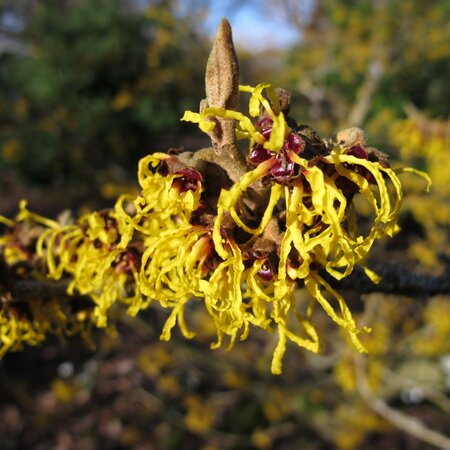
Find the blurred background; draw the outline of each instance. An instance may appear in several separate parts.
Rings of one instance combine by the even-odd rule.
[[[232,23],[243,85],[265,81],[292,91],[292,115],[300,123],[310,124],[324,139],[351,125],[366,128],[370,144],[390,154],[392,164],[410,165],[429,172],[435,185],[425,197],[423,181],[405,177],[407,196],[401,221],[405,232],[379,249],[374,259],[394,261],[420,273],[442,275],[448,267],[450,136],[448,117],[450,98],[450,3],[444,0],[271,0],[164,0],[0,0],[0,214],[13,215],[21,198],[29,199],[30,209],[53,217],[67,207],[77,214],[86,209],[109,207],[120,193],[137,190],[135,173],[138,161],[144,155],[174,147],[199,148],[209,143],[195,127],[178,121],[186,109],[195,110],[204,94],[203,75],[214,32],[223,16]],[[55,339],[38,348],[5,357],[0,364],[0,449],[263,449],[423,449],[431,447],[374,412],[358,391],[358,363],[324,316],[325,355],[313,356],[293,348],[287,353],[285,373],[277,378],[268,373],[273,341],[257,334],[230,352],[210,351],[211,331],[199,311],[192,315],[200,333],[197,341],[157,342],[165,314],[152,309],[138,318],[117,317],[117,328],[90,336],[95,352],[78,338],[63,342]],[[426,426],[443,431],[450,429],[450,308],[448,295],[413,297],[369,293],[361,298],[350,291],[347,295],[375,331],[366,341],[372,353],[364,362],[365,374],[373,393],[389,405],[422,420]]]
[[[446,118],[450,95],[449,70],[449,6],[443,1],[306,1],[115,0],[1,0],[0,5],[0,168],[2,175],[1,189],[10,199],[6,205],[3,194],[0,211],[14,212],[17,198],[11,193],[30,187],[33,197],[40,190],[63,194],[64,207],[73,207],[86,200],[112,200],[128,184],[133,183],[136,164],[143,155],[181,145],[192,149],[207,143],[193,126],[178,122],[185,109],[197,110],[199,101],[204,96],[203,75],[212,37],[222,17],[228,17],[234,28],[235,41],[241,66],[241,84],[252,84],[267,81],[290,90],[293,95],[293,116],[301,122],[309,124],[326,138],[348,125],[366,127],[372,144],[387,150],[390,145],[389,133],[394,121],[406,117],[406,107],[414,107],[434,118]],[[36,207],[44,208],[45,195],[36,202]]]

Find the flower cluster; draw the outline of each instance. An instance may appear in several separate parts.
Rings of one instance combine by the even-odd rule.
[[[36,345],[44,340],[49,333],[60,337],[81,334],[89,343],[92,324],[89,320],[92,308],[89,302],[79,302],[75,304],[65,304],[55,295],[36,291],[34,282],[44,281],[49,272],[41,263],[36,253],[36,241],[46,228],[54,229],[59,226],[57,222],[37,215],[28,211],[26,202],[22,201],[20,205],[20,211],[14,221],[5,218],[0,215],[0,222],[7,227],[8,231],[0,239],[0,270],[1,274],[0,285],[0,298],[1,302],[0,317],[0,358],[8,351],[16,351],[21,349],[24,343],[31,345]],[[32,296],[33,301],[28,301],[14,296],[18,294],[12,287],[14,283],[19,284],[23,282],[27,288],[25,292]],[[33,279],[30,285],[25,284]]]
[[[392,236],[398,231],[397,220],[402,198],[402,188],[396,173],[379,157],[379,153],[362,145],[314,147],[298,125],[289,126],[278,102],[275,91],[270,85],[262,84],[254,88],[243,86],[240,90],[251,94],[249,109],[250,115],[259,119],[255,126],[243,113],[216,108],[206,108],[199,114],[187,112],[183,118],[197,123],[203,131],[210,131],[214,125],[211,116],[237,120],[237,136],[250,139],[248,161],[251,169],[229,189],[221,189],[212,231],[212,241],[220,263],[211,275],[202,280],[201,291],[191,294],[204,297],[206,305],[216,324],[220,344],[224,335],[229,335],[232,343],[242,329],[241,340],[247,336],[250,325],[278,330],[278,343],[274,353],[272,371],[278,374],[281,370],[281,361],[288,340],[315,352],[319,350],[319,338],[312,321],[313,308],[317,302],[334,321],[348,332],[353,343],[359,351],[365,351],[358,337],[360,332],[344,300],[323,277],[324,272],[337,279],[347,276],[368,253],[375,240],[387,235]],[[365,199],[373,210],[373,224],[366,236],[359,233],[351,201],[358,192]],[[295,298],[295,289],[301,282],[312,296],[310,305],[299,305]],[[258,211],[251,210],[252,198],[258,189],[268,193],[264,208]],[[376,275],[366,268],[367,275],[376,281]]]
[[[252,326],[279,333],[272,361],[272,373],[281,373],[283,357],[288,340],[315,353],[319,350],[319,337],[313,321],[314,306],[318,303],[336,324],[346,330],[355,347],[360,351],[366,351],[358,336],[360,332],[344,299],[330,284],[329,278],[339,279],[348,276],[367,255],[376,239],[395,234],[402,197],[402,187],[396,174],[377,151],[366,147],[364,143],[329,144],[307,133],[282,111],[275,90],[267,83],[255,87],[241,86],[239,90],[250,94],[249,117],[240,112],[216,107],[206,107],[199,113],[186,112],[183,120],[194,122],[205,132],[213,131],[218,118],[235,121],[237,138],[250,140],[244,174],[233,183],[222,169],[222,176],[211,176],[211,167],[220,172],[220,163],[213,159],[207,164],[188,152],[150,155],[140,161],[138,175],[141,191],[137,198],[127,195],[120,197],[112,210],[84,214],[75,224],[65,225],[36,216],[23,207],[16,221],[33,220],[46,227],[37,240],[37,255],[44,261],[48,277],[54,279],[69,278],[68,293],[89,296],[94,304],[92,319],[97,326],[106,326],[109,307],[118,302],[125,303],[131,316],[154,301],[171,310],[160,339],[170,340],[172,328],[177,324],[185,338],[194,337],[185,320],[185,305],[190,301],[203,303],[216,328],[217,340],[211,347],[219,347],[227,337],[231,348],[237,338],[246,339]],[[373,211],[371,229],[365,235],[360,231],[352,204],[355,196],[363,197]],[[311,296],[307,305],[294,296],[298,286],[304,286]],[[375,282],[378,276],[365,267],[367,275]]]

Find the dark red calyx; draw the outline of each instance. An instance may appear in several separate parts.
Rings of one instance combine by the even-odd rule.
[[[108,216],[106,219],[106,223],[105,228],[107,229],[111,229],[118,230],[118,224],[116,219],[112,217]]]
[[[263,281],[268,282],[272,281],[274,277],[273,269],[272,268],[268,262],[265,262],[261,267],[257,273],[258,275]]]
[[[267,160],[272,156],[271,152],[261,146],[257,145],[259,146],[254,147],[249,156],[249,161],[253,163],[254,164],[259,164]]]
[[[184,193],[188,191],[188,190],[195,191],[197,190],[199,183],[203,181],[203,177],[202,177],[201,173],[194,169],[185,167],[176,173],[182,176],[176,180],[179,184],[180,188],[180,193]]]
[[[203,177],[202,177],[201,173],[194,169],[186,167],[178,171],[177,173],[182,175],[192,180],[199,181],[203,181]]]
[[[116,271],[124,273],[129,273],[134,269],[139,271],[140,265],[140,256],[135,249],[132,248],[121,254],[118,260],[113,265]]]
[[[169,173],[169,169],[168,165],[166,161],[161,161],[157,168],[157,171],[160,175],[164,177],[168,175]]]
[[[299,154],[305,147],[305,141],[297,134],[292,132],[288,134],[285,144],[285,148],[292,151],[297,154]]]
[[[358,145],[356,145],[349,148],[348,153],[349,154],[361,159],[363,159],[370,160],[369,155],[365,149]],[[353,169],[359,173],[370,183],[374,183],[375,179],[369,170],[368,170],[364,167],[359,167],[355,169],[353,164],[352,164]]]
[[[271,169],[271,175],[275,178],[284,180],[292,176],[294,169],[295,164],[288,158],[285,152],[281,152],[277,158],[277,162]]]
[[[228,242],[229,238],[229,236],[227,230],[223,227],[220,228],[220,233],[223,242]]]
[[[349,154],[361,159],[368,159],[368,156],[366,152],[361,146],[357,145],[356,145],[349,148],[348,153]]]
[[[94,248],[98,249],[102,247],[104,245],[102,241],[98,238],[96,238],[93,242],[93,244]]]
[[[273,121],[270,117],[266,117],[257,122],[257,126],[262,131],[260,131],[263,136],[267,139],[270,135],[272,130],[272,125]]]

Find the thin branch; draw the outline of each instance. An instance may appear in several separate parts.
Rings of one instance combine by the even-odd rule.
[[[14,283],[12,290],[12,296],[14,300],[21,301],[39,298],[42,299],[56,297],[63,297],[67,296],[67,288],[70,283],[66,280],[55,281],[45,280],[19,280]]]
[[[450,272],[449,267],[443,274],[435,276],[413,273],[404,267],[397,264],[377,264],[370,268],[380,276],[381,280],[378,284],[374,284],[365,274],[362,268],[357,267],[348,277],[338,281],[329,276],[325,275],[325,277],[333,286],[354,291],[362,294],[367,293],[378,292],[402,295],[407,295],[415,297],[426,296],[431,296],[441,294],[450,294]]]
[[[372,100],[380,85],[384,71],[382,64],[379,59],[374,59],[368,63],[365,79],[356,96],[357,101],[349,112],[346,126],[349,127],[356,127],[361,126],[370,110]]]
[[[15,280],[12,284],[11,289],[7,296],[2,299],[0,295],[0,303],[3,302],[10,304],[15,304],[33,301],[36,300],[45,300],[55,298],[59,300],[69,300],[75,304],[93,304],[92,299],[88,296],[77,293],[70,295],[67,291],[69,284],[69,280],[63,279],[57,281],[47,280],[38,280],[29,279],[25,280]]]
[[[356,372],[357,376],[357,388],[361,397],[368,407],[394,426],[408,434],[420,440],[443,450],[450,450],[450,438],[438,432],[427,427],[419,420],[390,407],[384,400],[374,395],[371,391],[368,385],[365,369],[365,358],[361,355],[357,355],[355,359]]]
[[[361,268],[356,268],[352,274],[339,281],[329,276],[322,274],[332,286],[344,290],[350,290],[359,294],[379,292],[391,294],[406,295],[417,297],[427,297],[440,294],[450,294],[450,281],[449,270],[438,276],[420,275],[412,273],[405,268],[395,264],[373,266],[374,271],[382,277],[380,283],[374,284],[365,274]],[[12,302],[32,301],[33,299],[60,298],[70,298],[76,300],[87,301],[90,297],[77,295],[73,296],[67,294],[68,280],[64,279],[58,281],[44,280],[15,280],[11,290]]]
[[[442,392],[429,385],[425,385],[424,383],[420,383],[403,375],[400,375],[394,371],[384,367],[383,372],[383,380],[386,385],[392,386],[398,390],[411,389],[417,387],[422,391],[425,398],[448,414],[450,414],[450,399]]]

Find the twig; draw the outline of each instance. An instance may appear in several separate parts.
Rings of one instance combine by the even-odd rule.
[[[411,388],[418,387],[422,391],[425,398],[448,414],[450,414],[450,399],[442,392],[432,387],[415,381],[384,367],[383,374],[383,379],[385,383],[399,389]]]
[[[434,276],[413,273],[404,267],[396,264],[378,264],[370,268],[380,276],[381,280],[378,284],[374,284],[365,274],[361,268],[356,268],[352,274],[345,278],[338,281],[329,276],[324,275],[331,285],[340,289],[348,289],[362,294],[366,293],[379,292],[392,294],[407,295],[416,297],[425,296],[431,296],[439,294],[450,294],[450,274],[448,268],[442,275]]]
[[[427,297],[439,294],[450,294],[450,281],[449,270],[438,276],[420,275],[412,273],[402,266],[391,264],[373,266],[373,270],[383,278],[376,285],[367,277],[362,269],[356,268],[351,275],[341,280],[337,280],[325,274],[322,274],[332,286],[344,290],[350,290],[359,294],[379,292],[391,294],[406,295],[417,297]],[[64,279],[58,281],[42,280],[15,280],[11,290],[12,302],[17,302],[56,297],[63,298],[70,298],[74,300],[89,300],[89,297],[80,295],[72,296],[67,293],[68,280]]]
[[[443,450],[450,450],[450,438],[438,432],[427,427],[419,420],[392,408],[383,400],[372,393],[368,385],[365,369],[365,358],[361,355],[356,355],[355,359],[355,363],[357,378],[357,389],[361,397],[368,407],[397,428],[414,437],[420,440]]]
[[[12,285],[12,288],[8,295],[3,297],[8,299],[4,300],[0,295],[0,304],[2,301],[11,304],[17,304],[24,303],[36,300],[45,300],[53,298],[60,300],[70,300],[71,303],[80,305],[89,304],[93,304],[92,299],[88,296],[77,293],[70,295],[67,291],[69,281],[65,279],[56,281],[46,280],[38,280],[28,279],[26,280],[15,280]]]
[[[361,126],[368,114],[372,105],[372,100],[378,89],[379,89],[384,71],[383,67],[379,59],[374,59],[369,62],[364,81],[359,90],[356,96],[357,100],[348,115],[346,126],[356,127],[357,126]]]
[[[37,298],[63,297],[68,296],[67,292],[67,288],[70,283],[66,280],[55,281],[45,280],[18,280],[14,282],[12,290],[12,296],[14,300],[22,301]]]

